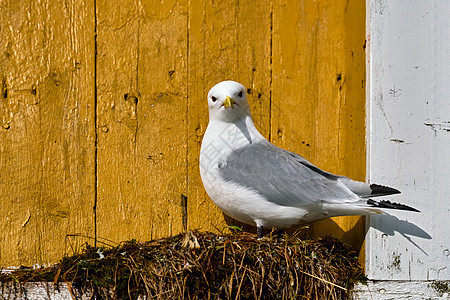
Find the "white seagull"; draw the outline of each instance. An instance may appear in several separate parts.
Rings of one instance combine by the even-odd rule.
[[[349,178],[332,174],[322,170],[312,164],[300,155],[282,149],[272,144],[259,133],[252,120],[245,87],[239,83],[232,81],[223,81],[214,86],[208,93],[209,123],[202,142],[200,154],[200,172],[203,184],[208,195],[225,214],[241,222],[257,227],[258,236],[262,237],[263,227],[274,228],[288,228],[330,217],[351,215],[382,214],[384,208],[419,211],[411,207],[383,200],[375,201],[371,197],[382,196],[401,193],[397,190],[389,187],[355,181]]]

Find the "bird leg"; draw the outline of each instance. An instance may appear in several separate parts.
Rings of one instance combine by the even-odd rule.
[[[259,239],[262,238],[263,234],[263,226],[257,226],[257,235]]]

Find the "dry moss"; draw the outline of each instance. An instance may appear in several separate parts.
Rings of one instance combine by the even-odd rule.
[[[51,267],[36,270],[22,269],[9,274],[0,275],[0,280],[21,283],[36,281],[48,281],[58,283],[69,283],[79,294],[91,293],[98,298],[111,299],[136,299],[140,294],[150,298],[171,299],[349,299],[354,282],[365,279],[354,252],[349,251],[342,243],[332,238],[327,237],[314,240],[302,240],[296,237],[273,238],[269,236],[259,240],[252,234],[238,232],[228,235],[220,235],[198,232],[189,232],[168,238],[142,243],[131,241],[114,248],[96,248],[87,246],[82,254],[62,258],[61,262]]]

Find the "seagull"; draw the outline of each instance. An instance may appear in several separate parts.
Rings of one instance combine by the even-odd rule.
[[[258,237],[262,238],[263,228],[272,228],[285,229],[323,219],[329,217],[355,215],[383,214],[385,209],[396,209],[420,212],[416,209],[406,205],[383,200],[373,200],[374,197],[401,193],[396,189],[385,186],[355,181],[347,177],[332,174],[317,167],[298,154],[282,149],[272,144],[259,133],[252,120],[245,87],[240,83],[233,81],[223,81],[212,87],[208,94],[209,122],[201,144],[199,164],[201,178],[207,194],[223,213],[240,222],[256,226]]]

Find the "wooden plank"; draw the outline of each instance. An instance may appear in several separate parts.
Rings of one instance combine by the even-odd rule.
[[[92,2],[1,3],[0,33],[6,42],[1,44],[0,67],[2,119],[0,154],[2,195],[2,215],[7,216],[0,229],[8,234],[1,234],[0,259],[2,264],[46,262],[63,253],[65,233],[82,233],[119,241],[132,238],[145,240],[177,233],[185,229],[219,230],[227,224],[222,214],[205,194],[198,172],[198,157],[201,140],[207,125],[206,95],[210,87],[221,80],[232,79],[243,83],[249,90],[249,99],[255,123],[262,134],[278,145],[302,154],[320,167],[358,179],[364,180],[364,2],[326,1],[317,2],[271,1],[256,4],[249,1],[191,1],[139,2],[102,0],[97,2],[97,16]],[[325,225],[313,225],[315,235],[331,231],[357,245],[361,243],[363,220],[358,218],[337,218]],[[98,233],[94,233],[93,214],[97,184],[97,219]],[[95,164],[95,122],[98,130],[97,168]],[[95,21],[97,17],[98,43],[95,48]],[[97,50],[97,73],[95,77],[95,50]]]
[[[369,280],[365,283],[359,283],[355,285],[354,292],[354,299],[361,300],[371,300],[375,299],[380,300],[403,299],[447,299],[449,294],[448,287],[449,281],[430,281],[422,280],[414,281],[380,280],[373,281]]]
[[[202,137],[208,124],[208,114],[206,96],[210,88],[217,83],[224,80],[233,80],[238,81],[245,85],[250,91],[249,100],[256,127],[267,137],[270,131],[270,77],[271,3],[267,2],[255,4],[249,1],[191,1],[189,8],[189,72],[188,107],[188,227],[213,231],[222,230],[227,224],[235,224],[231,219],[224,220],[224,216],[208,197],[203,188],[199,173],[198,159]]]
[[[95,192],[94,157],[95,132],[94,127],[94,35],[94,13],[92,1],[19,1],[1,1],[0,32],[2,42],[0,46],[0,78],[1,82],[0,109],[0,186],[1,190],[0,197],[0,266],[54,263],[65,254],[77,249],[87,239],[80,237],[65,238],[67,234],[93,235],[94,221],[92,210]]]
[[[187,9],[184,1],[150,1],[143,3],[132,1],[97,1],[98,21],[98,126],[99,130],[98,149],[98,203],[97,207],[98,235],[118,242],[127,239],[147,240],[158,237],[179,233],[182,229],[183,208],[186,191],[186,170],[187,58]]]
[[[448,59],[450,48],[450,1],[417,1],[412,7],[408,1],[384,1],[369,1],[369,14],[370,60],[368,64],[370,82],[368,106],[369,111],[368,146],[370,171],[369,179],[374,182],[388,182],[403,192],[391,199],[394,201],[407,204],[419,209],[421,213],[390,211],[390,215],[369,217],[370,228],[367,237],[367,275],[373,280],[436,280],[436,287],[440,280],[450,280],[450,233],[449,229],[450,159],[450,64]],[[448,284],[444,283],[442,293],[449,294]]]
[[[387,300],[403,298],[404,299],[446,299],[448,295],[448,291],[446,291],[447,282],[419,281],[369,281],[365,284],[357,283],[354,289],[354,295],[353,299],[362,300]],[[53,300],[64,300],[72,298],[71,293],[78,299],[83,300],[88,300],[93,296],[88,292],[81,295],[76,293],[76,290],[69,291],[67,285],[63,284],[56,286],[51,282],[31,282],[21,285],[22,289],[18,289],[16,285],[11,283],[4,283],[0,282],[0,295],[5,299],[26,300],[30,299],[39,300],[46,300],[50,298]],[[143,297],[137,298],[142,299]]]
[[[357,180],[365,180],[365,60],[364,51],[365,31],[365,5],[363,1],[274,1],[273,74],[271,141],[281,147],[300,154],[319,167],[334,173],[345,175]],[[312,235],[332,234],[352,244],[358,251],[361,247],[364,235],[364,219],[360,217],[339,217],[312,224]]]
[[[17,284],[8,282],[0,282],[0,295],[1,299],[5,299],[26,300],[30,299],[37,300],[64,300],[71,299],[88,300],[93,298],[92,292],[87,292],[83,294],[79,294],[76,289],[69,290],[68,284],[61,283],[55,284],[52,282],[32,282],[22,283],[19,289]]]

